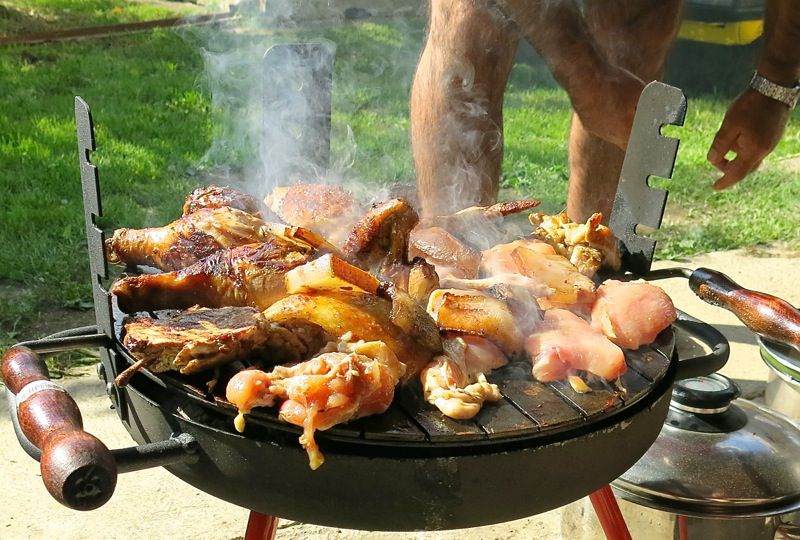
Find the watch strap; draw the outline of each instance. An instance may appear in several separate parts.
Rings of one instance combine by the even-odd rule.
[[[761,94],[772,99],[779,101],[787,105],[790,109],[794,109],[800,97],[800,82],[796,83],[793,87],[786,87],[776,84],[762,76],[756,71],[750,81],[749,87]]]

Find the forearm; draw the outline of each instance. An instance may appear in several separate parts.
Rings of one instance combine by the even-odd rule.
[[[800,10],[797,5],[797,0],[768,0],[766,9],[764,42],[757,66],[758,72],[764,77],[777,84],[784,86],[793,86],[800,78]]]

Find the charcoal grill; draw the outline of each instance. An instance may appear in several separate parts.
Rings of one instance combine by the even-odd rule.
[[[209,399],[193,379],[173,374],[137,373],[125,388],[116,387],[111,381],[135,360],[121,343],[121,316],[102,284],[108,277],[101,230],[94,224],[101,211],[98,174],[89,157],[95,148],[92,118],[86,102],[76,97],[79,150],[97,326],[70,330],[9,349],[3,364],[17,437],[29,455],[41,461],[44,484],[55,498],[73,508],[87,510],[100,506],[112,495],[118,473],[159,465],[205,492],[259,513],[330,526],[374,530],[440,530],[498,523],[550,510],[593,492],[623,473],[646,451],[661,430],[675,379],[716,371],[727,361],[728,343],[717,330],[684,314],[651,345],[625,352],[629,370],[622,379],[623,391],[599,385],[590,394],[577,394],[562,382],[543,384],[532,380],[529,363],[512,363],[488,376],[502,389],[503,400],[487,404],[473,421],[452,421],[424,403],[418,383],[404,384],[388,412],[317,433],[317,439],[328,460],[318,471],[309,470],[306,453],[296,441],[300,429],[279,421],[273,410],[261,409],[249,414],[246,434],[238,434],[233,427],[234,408],[226,401]],[[98,440],[82,431],[77,405],[59,386],[50,383],[39,354],[84,347],[99,347],[98,373],[121,420],[139,446],[110,451]],[[677,336],[688,333],[704,342],[711,352],[701,357],[679,359],[675,346]]]

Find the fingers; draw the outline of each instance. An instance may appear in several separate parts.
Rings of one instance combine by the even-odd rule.
[[[707,155],[707,160],[718,169],[724,172],[724,168],[728,166],[729,162],[725,157],[728,152],[734,149],[734,145],[739,135],[739,130],[732,128],[730,123],[726,118],[723,122],[712,143],[709,151]]]
[[[740,154],[734,159],[727,163],[722,169],[724,174],[713,185],[713,189],[719,191],[726,189],[736,184],[751,172],[757,168],[761,161],[750,158]]]

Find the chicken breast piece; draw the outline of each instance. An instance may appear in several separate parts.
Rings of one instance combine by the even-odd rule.
[[[634,282],[622,282],[615,280],[607,280],[597,290],[597,298],[591,312],[592,326],[602,332],[613,342],[619,346],[628,349],[636,349],[655,340],[659,333],[671,325],[677,317],[677,312],[669,296],[659,287],[642,281]]]
[[[544,319],[533,334],[526,339],[525,348],[533,361],[533,375],[538,381],[546,382],[564,379],[574,370],[583,370],[609,381],[617,378],[625,372],[627,368],[623,351],[598,330],[592,327],[588,322],[569,311],[561,309],[553,309],[545,312]]]
[[[360,205],[348,192],[338,185],[322,184],[299,184],[291,186],[277,187],[265,198],[266,205],[287,224],[307,228],[337,243],[349,230],[359,213]]]
[[[452,277],[462,279],[471,279],[477,276],[481,260],[481,253],[462,242],[442,228],[438,227],[430,227],[426,228],[416,227],[411,231],[410,240],[409,258],[421,257],[434,266],[439,277]]]

